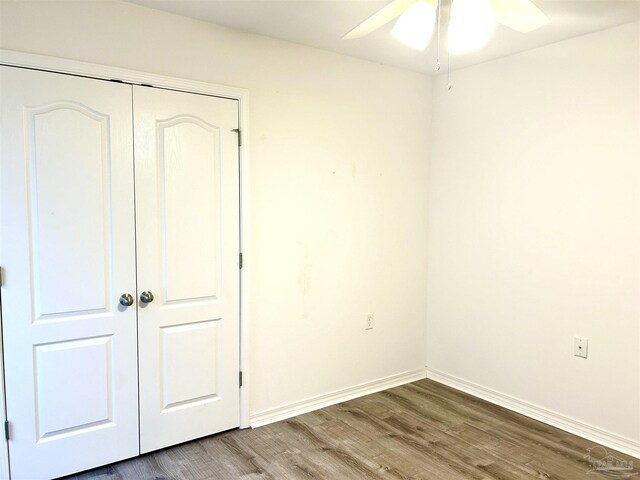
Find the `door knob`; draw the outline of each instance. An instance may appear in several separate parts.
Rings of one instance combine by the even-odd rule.
[[[134,301],[134,299],[131,294],[126,293],[122,295],[121,294],[119,301],[119,303],[123,306],[127,307],[132,305]]]
[[[152,293],[148,291],[145,291],[140,294],[140,300],[141,302],[146,304],[151,303],[154,299],[154,297]]]

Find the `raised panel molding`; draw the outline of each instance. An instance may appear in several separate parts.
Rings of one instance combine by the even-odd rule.
[[[33,323],[65,320],[72,317],[110,313],[111,301],[111,194],[109,184],[110,151],[109,140],[109,116],[74,102],[58,102],[24,110],[28,181],[31,276]],[[74,280],[73,294],[60,290],[59,277],[62,272]],[[69,167],[77,162],[61,162],[57,160],[70,156],[82,158],[83,171]],[[58,227],[64,224],[83,225],[82,229],[66,232]],[[62,263],[69,256],[61,254],[62,250],[74,252],[75,264]],[[65,143],[64,152],[56,146]]]
[[[158,177],[162,238],[162,270],[163,300],[165,304],[201,301],[215,301],[219,299],[221,280],[220,211],[220,128],[192,115],[181,115],[159,121],[156,126],[158,138]],[[183,205],[198,205],[197,209],[185,210]],[[203,222],[201,218],[212,219],[212,222]]]
[[[163,411],[189,407],[213,401],[220,397],[218,356],[220,336],[218,319],[166,327],[162,328],[162,371]]]
[[[112,337],[106,336],[52,343],[34,346],[36,390],[37,434],[38,441],[48,441],[55,437],[78,434],[92,428],[103,428],[113,423]],[[79,396],[85,408],[79,409],[75,407]],[[74,397],[69,396],[68,391],[74,391]]]

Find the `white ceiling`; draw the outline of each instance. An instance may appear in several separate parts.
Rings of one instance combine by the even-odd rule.
[[[398,42],[390,33],[393,22],[363,38],[354,40],[341,40],[342,36],[362,21],[387,4],[390,0],[124,0],[136,4],[241,30],[336,52],[373,61],[426,73],[434,73],[435,54],[435,42],[424,52],[415,51]],[[536,5],[549,17],[550,23],[536,31],[524,34],[499,26],[489,44],[480,52],[452,57],[452,68],[455,69],[552,43],[565,39],[635,21],[640,19],[640,0],[535,0]]]

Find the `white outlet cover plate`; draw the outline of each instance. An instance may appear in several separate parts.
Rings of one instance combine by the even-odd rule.
[[[366,322],[365,329],[368,330],[373,329],[374,315],[373,313],[370,313],[366,315]]]
[[[578,357],[584,358],[588,358],[588,339],[583,337],[576,336],[574,339],[574,355]]]

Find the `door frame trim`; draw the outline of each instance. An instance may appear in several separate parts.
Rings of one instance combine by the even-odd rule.
[[[243,265],[240,271],[240,309],[239,313],[240,333],[240,369],[243,373],[243,385],[240,389],[240,428],[249,428],[249,406],[251,378],[249,364],[250,318],[249,285],[247,279],[250,278],[251,258],[249,240],[249,149],[249,93],[247,89],[199,81],[167,76],[110,66],[10,50],[0,49],[0,64],[5,65],[81,76],[105,80],[114,80],[136,85],[146,85],[191,93],[208,95],[233,99],[239,101],[239,127],[242,133],[242,144],[239,148],[240,204],[240,250],[243,254]],[[8,454],[7,443],[2,435],[3,447],[0,453],[0,473],[8,468]],[[4,381],[0,381],[0,406],[5,405]],[[2,422],[6,420],[4,407],[2,409]],[[0,373],[2,373],[3,361],[0,355]]]
[[[4,356],[3,349],[2,331],[0,328],[0,410],[0,418],[3,426],[6,419],[6,410],[4,390],[5,381],[4,380],[4,371],[3,360]],[[0,479],[5,480],[9,480],[10,476],[9,467],[9,459],[8,442],[5,437],[5,435],[1,435],[2,441],[0,452]],[[0,307],[0,325],[2,324],[2,312]],[[2,284],[4,279],[0,278],[0,283]],[[1,277],[3,273],[0,269],[0,277]],[[1,307],[1,295],[0,293],[0,305]]]

